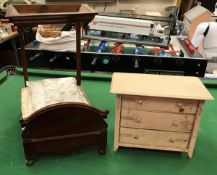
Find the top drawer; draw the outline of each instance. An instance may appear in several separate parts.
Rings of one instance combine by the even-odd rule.
[[[195,114],[197,110],[197,105],[198,101],[196,100],[179,99],[154,97],[137,96],[123,95],[122,98],[122,108],[135,109],[149,111],[156,111],[169,112],[187,114]]]

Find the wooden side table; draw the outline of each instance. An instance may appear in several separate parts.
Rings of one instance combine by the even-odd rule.
[[[184,152],[188,153],[189,158],[192,157],[203,107],[205,100],[212,100],[213,98],[199,79],[195,77],[172,76],[156,75],[138,74],[114,73],[112,78],[111,93],[117,94],[117,99],[115,121],[114,152],[121,146],[124,147],[130,147],[151,149],[175,151]]]
[[[18,35],[18,33],[17,32],[13,32],[13,33],[7,35],[3,37],[0,37],[0,45],[6,43],[4,42],[10,41],[12,46],[16,61],[17,66],[19,66],[18,53],[17,47],[16,44],[15,39]]]

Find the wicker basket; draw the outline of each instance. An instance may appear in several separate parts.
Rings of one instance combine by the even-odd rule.
[[[59,24],[52,24],[50,25],[41,25],[39,29],[40,35],[45,38],[54,37],[52,38],[61,37],[61,30],[64,25],[62,24],[57,25]]]
[[[61,37],[61,31],[47,30],[39,30],[40,35],[45,38],[54,37],[52,38]]]

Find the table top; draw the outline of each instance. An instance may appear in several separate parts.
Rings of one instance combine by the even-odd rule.
[[[38,5],[14,5],[10,6],[7,8],[5,17],[6,17],[13,23],[19,27],[20,26],[33,26],[37,24],[52,24],[74,22],[90,22],[94,17],[97,13],[96,11],[85,4],[69,4],[71,5],[61,4],[44,5],[40,4],[40,5],[36,4]]]
[[[215,99],[212,96],[203,84],[199,78],[195,77],[180,76],[160,75],[143,74],[127,73],[114,73],[112,77],[111,89],[111,93],[119,94],[132,95],[147,96],[154,97],[177,98],[185,99],[204,100],[211,100]]]
[[[13,32],[13,33],[7,35],[3,37],[0,37],[0,44],[1,44],[9,40],[18,35],[18,33],[17,32]]]

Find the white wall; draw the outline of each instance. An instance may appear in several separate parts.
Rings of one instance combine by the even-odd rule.
[[[135,11],[139,14],[143,14],[148,11],[163,12],[165,8],[169,6],[173,6],[177,4],[177,1],[181,1],[179,0],[114,0],[114,2],[112,3],[107,3],[106,11],[111,12],[120,12],[120,10],[127,10],[138,9]],[[99,3],[90,3],[90,5],[96,9],[98,11],[103,11],[105,6],[105,3],[101,3],[97,2]],[[83,1],[75,0],[65,0],[65,4],[66,3],[80,3]],[[45,1],[50,2],[63,3],[64,1],[64,0],[59,0],[51,1],[47,0]],[[39,1],[44,1],[42,0],[36,0]],[[83,0],[84,3],[85,0]]]
[[[38,3],[43,4],[45,3],[45,0],[31,0],[36,2]]]
[[[118,12],[121,10],[125,10],[138,9],[135,11],[139,14],[143,14],[148,11],[150,12],[151,11],[163,12],[165,8],[169,6],[176,5],[177,1],[178,0],[117,0],[117,2],[111,3],[107,3],[106,11],[109,11]],[[91,5],[95,6],[96,10],[100,11],[104,11],[103,10],[105,6],[105,3],[97,3]]]

